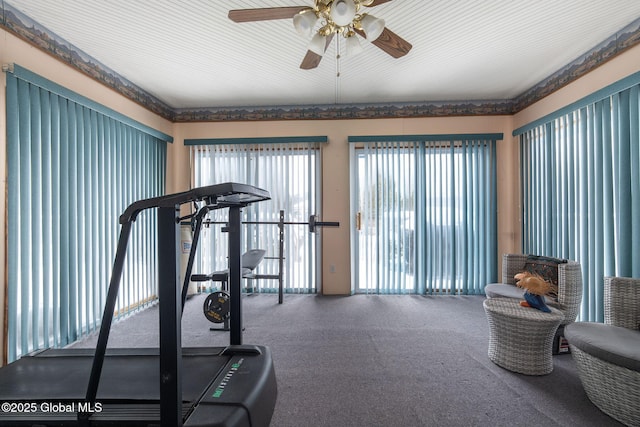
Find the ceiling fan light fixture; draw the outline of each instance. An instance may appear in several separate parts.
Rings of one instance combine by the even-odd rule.
[[[331,19],[336,25],[341,26],[346,26],[350,24],[355,17],[357,10],[354,0],[335,0],[331,5],[330,15]]]
[[[352,33],[352,35],[345,37],[345,46],[346,50],[345,52],[345,56],[350,57],[354,56],[358,54],[364,50],[356,35]]]
[[[385,26],[385,20],[378,18],[368,14],[364,14],[361,20],[360,24],[367,37],[367,41],[368,40],[372,42],[376,40],[381,35],[384,30]]]
[[[346,39],[344,47],[339,37],[337,38],[335,54],[339,76],[339,59],[341,55],[340,50],[343,46],[345,55],[354,55],[364,49],[360,37],[365,39],[384,52],[394,58],[400,58],[408,54],[412,48],[411,44],[387,28],[384,20],[375,17],[361,12],[362,8],[372,7],[387,3],[392,0],[305,0],[313,2],[313,6],[288,6],[230,10],[228,15],[230,20],[237,23],[285,19],[292,19],[294,28],[308,40],[307,52],[300,64],[300,69],[309,70],[317,67],[333,39],[340,35]]]
[[[315,13],[312,9],[308,9],[296,14],[293,18],[293,24],[297,32],[302,36],[306,37],[310,37],[317,22],[318,18]]]
[[[319,33],[316,33],[312,38],[308,46],[308,50],[313,52],[318,55],[322,56],[324,54],[326,43],[326,38]]]

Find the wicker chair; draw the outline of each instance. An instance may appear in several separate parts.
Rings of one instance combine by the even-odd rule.
[[[580,263],[571,260],[565,263],[558,264],[558,294],[557,301],[546,298],[547,305],[558,309],[563,313],[564,319],[561,323],[561,327],[568,324],[575,322],[578,314],[582,296],[582,273]],[[524,291],[516,286],[514,276],[523,271],[528,260],[528,255],[524,254],[504,254],[502,266],[502,283],[489,284],[485,288],[485,293],[488,298],[493,298],[497,297],[522,299]]]
[[[576,363],[581,381],[588,397],[598,408],[613,418],[629,426],[640,426],[640,279],[613,277],[606,277],[604,283],[605,323],[579,322],[568,325],[565,330],[565,335],[571,348],[571,352]]]

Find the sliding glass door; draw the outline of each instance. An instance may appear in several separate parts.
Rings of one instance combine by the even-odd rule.
[[[352,151],[352,165],[355,169],[355,201],[356,231],[353,241],[355,248],[354,270],[356,274],[356,291],[368,293],[413,293],[415,288],[414,274],[415,262],[415,160],[418,148],[415,144],[391,143],[387,145],[367,145]]]
[[[421,293],[440,294],[481,294],[485,284],[496,279],[496,217],[495,142],[501,135],[474,135],[378,137],[350,137],[352,178],[352,210],[356,226],[352,232],[352,264],[354,292],[385,294]]]

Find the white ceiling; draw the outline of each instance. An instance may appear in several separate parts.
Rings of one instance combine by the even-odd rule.
[[[368,42],[359,56],[336,59],[336,37],[318,67],[313,70],[301,70],[299,66],[305,54],[308,41],[297,34],[290,20],[243,23],[234,23],[226,17],[230,9],[312,5],[312,0],[241,0],[221,1],[199,0],[6,0],[9,4],[49,30],[174,109],[225,107],[489,100],[513,99],[595,47],[640,17],[640,0],[483,0],[394,0],[367,10],[385,20],[387,27],[414,46],[408,55],[396,60]]]

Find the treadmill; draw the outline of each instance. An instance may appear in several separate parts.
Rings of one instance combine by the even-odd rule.
[[[240,183],[224,183],[193,189],[189,191],[133,202],[120,217],[121,230],[96,349],[46,349],[30,353],[0,369],[0,426],[246,426],[269,426],[277,398],[277,385],[270,351],[267,347],[242,344],[241,283],[241,210],[249,204],[269,199],[270,195],[266,190]],[[181,344],[181,317],[202,221],[211,209],[229,209],[229,220],[223,231],[229,234],[230,345],[226,347],[183,348]],[[159,283],[158,287],[160,343],[159,348],[106,348],[112,321],[131,228],[139,213],[148,209],[157,209]],[[196,206],[194,235],[182,290],[179,281],[179,239],[180,206],[188,203]]]

